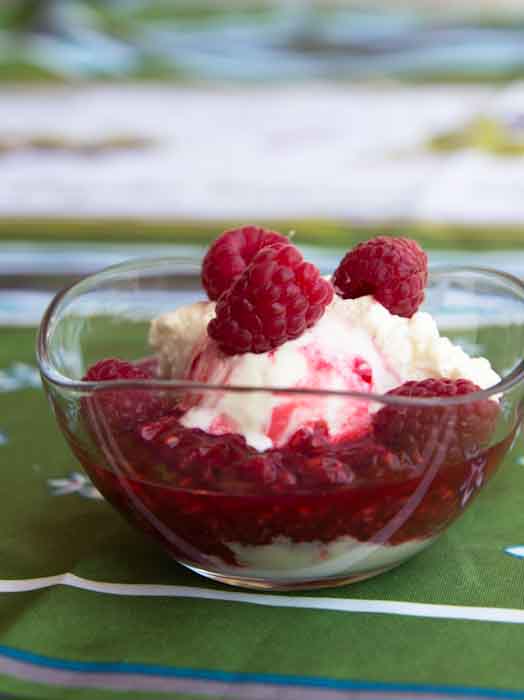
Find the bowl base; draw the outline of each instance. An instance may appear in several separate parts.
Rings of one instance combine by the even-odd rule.
[[[382,568],[342,576],[323,579],[293,580],[270,580],[245,576],[233,576],[229,574],[221,574],[213,572],[179,561],[180,564],[197,574],[212,580],[231,586],[255,590],[280,591],[314,590],[344,586],[352,583],[356,583],[379,575],[399,566],[405,562],[401,561]]]

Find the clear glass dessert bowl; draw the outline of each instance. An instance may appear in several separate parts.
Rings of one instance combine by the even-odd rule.
[[[373,576],[398,565],[431,544],[468,507],[499,466],[520,429],[524,381],[524,285],[505,273],[473,268],[444,268],[431,271],[424,307],[436,321],[440,331],[470,354],[487,358],[502,380],[490,389],[448,398],[423,398],[278,386],[225,386],[158,378],[158,362],[148,342],[151,321],[161,314],[202,298],[199,261],[161,258],[128,263],[104,270],[57,294],[41,323],[37,353],[44,385],[60,427],[73,452],[104,497],[134,525],[156,539],[175,560],[199,574],[233,585],[266,589],[316,588],[339,585]],[[331,442],[321,424],[313,422],[295,433],[285,445],[259,451],[238,434],[215,435],[181,425],[182,408],[216,396],[239,399],[246,410],[272,402],[290,401],[305,408],[320,403],[327,411],[369,414],[369,430],[348,441]],[[83,381],[87,369],[102,358],[119,357],[142,369],[146,378],[111,381]]]

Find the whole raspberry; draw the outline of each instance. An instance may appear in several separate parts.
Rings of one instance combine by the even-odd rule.
[[[356,298],[367,295],[372,295],[393,314],[409,318],[416,312],[424,299],[424,292],[428,275],[426,254],[415,241],[405,238],[394,238],[380,236],[359,244],[345,255],[333,276],[333,284],[338,294],[344,298]]]
[[[373,423],[376,438],[398,454],[404,454],[414,463],[456,463],[475,458],[487,444],[495,428],[500,409],[498,403],[490,399],[482,399],[462,404],[452,405],[422,406],[420,405],[406,406],[387,405],[375,414]],[[467,379],[427,379],[420,381],[409,381],[390,391],[388,395],[417,399],[424,398],[447,398],[463,396],[480,390],[477,385]]]
[[[91,426],[94,420],[101,421],[112,431],[129,431],[135,429],[137,425],[145,421],[157,419],[166,412],[167,408],[165,398],[159,395],[156,390],[123,389],[115,390],[106,390],[102,388],[94,391],[92,395],[84,399],[82,404]],[[84,381],[102,382],[122,380],[137,380],[150,379],[151,375],[144,370],[128,362],[115,358],[108,358],[98,362],[90,367],[84,377]]]
[[[216,307],[216,316],[208,325],[208,333],[226,354],[262,353],[277,347],[287,341],[298,337],[308,328],[316,323],[333,297],[332,285],[323,279],[315,266],[304,261],[299,251],[291,244],[268,246],[257,253],[251,262],[226,293],[221,296]]]
[[[223,292],[229,288],[237,277],[241,274],[259,250],[270,245],[286,243],[289,241],[282,234],[252,225],[248,225],[237,229],[232,229],[225,232],[214,241],[205,255],[202,266],[202,282],[210,300],[217,300]]]
[[[90,366],[83,379],[85,381],[109,381],[139,379],[147,379],[151,377],[142,369],[126,361],[121,360],[117,358],[106,358]]]

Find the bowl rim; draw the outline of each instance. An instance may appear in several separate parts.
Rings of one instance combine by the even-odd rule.
[[[74,380],[60,373],[49,359],[48,344],[50,337],[50,327],[61,304],[82,287],[110,277],[115,273],[149,267],[185,263],[200,269],[201,259],[178,256],[164,257],[138,258],[113,265],[86,276],[57,292],[46,309],[39,326],[36,345],[36,358],[43,380],[63,390],[77,391],[82,393],[116,391],[135,389],[146,390],[163,390],[240,393],[265,393],[269,395],[298,395],[357,399],[362,401],[393,405],[430,407],[459,405],[503,395],[524,381],[524,358],[496,384],[486,389],[455,397],[424,398],[341,390],[328,390],[307,388],[211,384],[188,380],[166,379],[139,379],[100,381]],[[488,276],[513,287],[522,297],[524,309],[524,281],[509,273],[488,267],[456,265],[430,265],[430,275],[470,273]]]

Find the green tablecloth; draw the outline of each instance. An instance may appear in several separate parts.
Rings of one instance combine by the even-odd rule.
[[[3,483],[0,513],[0,693],[19,698],[160,698],[348,698],[469,697],[524,698],[524,557],[524,450],[517,444],[501,469],[465,516],[426,551],[394,571],[360,584],[313,593],[276,595],[245,593],[198,578],[167,558],[157,546],[135,531],[74,472],[81,473],[57,428],[35,373],[34,329],[0,327],[0,449]]]

